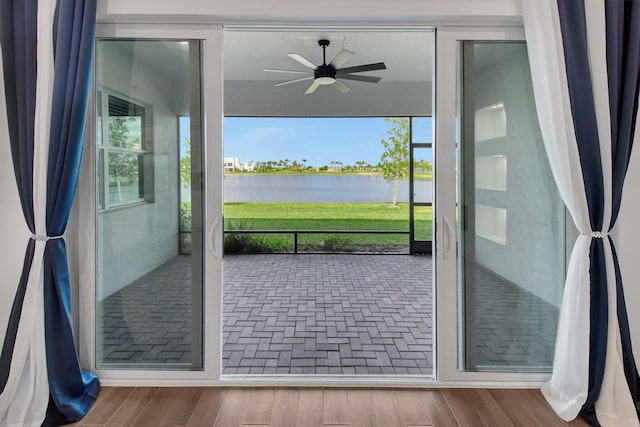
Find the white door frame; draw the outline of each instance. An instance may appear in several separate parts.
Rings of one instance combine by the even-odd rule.
[[[467,40],[477,41],[488,40],[524,40],[524,29],[516,27],[485,27],[469,28],[440,26],[437,30],[436,54],[435,139],[435,164],[436,172],[435,187],[436,249],[434,253],[436,292],[436,346],[437,380],[442,383],[459,384],[491,383],[497,385],[504,383],[519,383],[532,386],[547,381],[550,377],[550,373],[482,372],[470,372],[458,370],[459,357],[458,345],[464,346],[459,329],[465,326],[458,317],[458,273],[458,268],[456,244],[459,240],[456,227],[456,144],[458,76],[458,50],[459,42]]]

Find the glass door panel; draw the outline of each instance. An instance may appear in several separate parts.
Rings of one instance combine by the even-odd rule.
[[[557,323],[565,272],[565,211],[556,189],[547,161],[537,121],[525,44],[521,42],[470,42],[461,43],[460,98],[461,148],[459,157],[461,222],[461,247],[459,283],[462,336],[463,343],[460,369],[470,371],[547,371],[551,368]]]
[[[97,120],[97,158],[96,315],[96,368],[101,369],[177,369],[194,370],[202,368],[203,216],[201,46],[199,41],[99,39],[96,46]],[[183,232],[187,222],[190,234],[187,249]]]

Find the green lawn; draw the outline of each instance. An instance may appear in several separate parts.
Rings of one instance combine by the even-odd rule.
[[[404,203],[395,208],[391,208],[388,203],[273,203],[252,202],[248,203],[225,203],[225,230],[244,229],[267,230],[395,230],[408,231],[409,227],[408,219],[409,215],[408,204]],[[323,250],[337,250],[348,247],[357,248],[358,245],[408,245],[408,235],[382,235],[378,234],[348,235],[339,233],[334,235],[322,234],[303,234],[299,236],[299,245],[312,249],[318,247]],[[416,211],[417,220],[416,225],[418,238],[426,240],[431,240],[431,228],[432,210],[430,206]],[[257,239],[278,240],[281,247],[292,247],[293,236],[289,234],[267,235],[255,235]]]
[[[282,203],[248,202],[246,203],[225,203],[225,230],[390,230],[409,231],[409,210],[406,202],[393,209],[388,203]],[[388,247],[408,246],[408,234],[361,234],[323,233],[321,234],[299,234],[298,239],[299,250],[316,251],[333,251],[337,252],[363,250],[365,244],[370,249],[381,250]],[[242,251],[255,252],[293,252],[293,234],[226,234],[225,236],[225,249],[227,253]],[[432,232],[432,207],[418,207],[416,211],[416,237],[420,240],[431,240]],[[190,203],[183,203],[181,217],[183,222],[181,228],[185,230],[190,230]],[[185,251],[189,250],[189,242],[185,242]]]

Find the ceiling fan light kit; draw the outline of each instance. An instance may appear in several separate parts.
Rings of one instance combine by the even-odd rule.
[[[307,59],[297,53],[287,54],[289,57],[313,71],[313,76],[298,78],[274,84],[274,86],[282,86],[302,81],[314,79],[310,87],[306,90],[305,94],[311,94],[315,92],[319,86],[334,85],[340,92],[345,93],[350,91],[350,87],[340,80],[349,80],[373,83],[378,83],[382,77],[367,76],[352,73],[357,73],[369,71],[383,70],[387,68],[383,62],[367,64],[358,66],[343,68],[339,68],[345,64],[355,53],[344,49],[337,54],[329,64],[326,63],[326,48],[331,42],[326,39],[320,39],[317,44],[323,49],[323,63],[317,66]],[[311,74],[311,71],[284,70],[275,69],[264,69],[263,71],[280,73]]]

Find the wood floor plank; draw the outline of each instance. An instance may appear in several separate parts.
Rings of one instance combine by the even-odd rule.
[[[281,427],[295,427],[298,411],[298,389],[277,389],[275,393],[273,404],[273,411],[271,415],[271,425]]]
[[[404,425],[394,396],[392,390],[371,390],[371,397],[373,402],[374,408],[375,419],[379,427],[401,427]]]
[[[134,391],[136,387],[117,387],[108,392],[102,401],[96,404],[82,421],[81,425],[105,425],[126,400]]]
[[[342,389],[325,389],[323,392],[323,421],[325,425],[347,425],[351,424],[351,419],[349,413],[348,399],[346,390]]]
[[[193,411],[186,426],[193,427],[213,426],[218,414],[226,391],[222,388],[208,387],[205,388],[193,409]]]
[[[204,387],[182,387],[178,392],[178,393],[169,406],[159,426],[183,426],[187,424],[197,403],[204,392]]]
[[[581,427],[589,427],[589,425],[583,418],[579,417],[577,417],[577,418],[570,422],[565,423],[570,426]],[[553,410],[548,403],[540,391],[541,390],[532,390],[532,391],[536,397],[543,402],[543,403],[551,413]]]
[[[98,407],[103,403],[101,403],[106,397],[109,394],[113,391],[113,387],[101,387],[100,390],[99,394],[96,400],[93,404],[90,410],[94,410],[94,408]],[[64,427],[80,427],[82,422],[84,422],[84,420],[80,420],[80,421],[73,423],[64,425],[66,426]]]
[[[229,388],[225,387],[189,388],[116,387],[103,390],[84,420],[71,425],[77,427],[91,427],[111,425],[123,425],[135,427],[178,426],[204,427],[208,426],[227,427],[295,427],[347,426],[352,427],[405,427],[409,426],[462,427],[545,427],[588,426],[581,418],[567,424],[555,414],[538,390],[490,389],[423,390],[405,389],[286,388]]]
[[[143,427],[160,426],[164,417],[174,400],[180,392],[180,388],[166,387],[160,387],[153,396],[147,405],[142,411],[132,427]]]
[[[487,424],[486,424],[468,398],[463,389],[444,389],[439,391],[445,400],[454,416],[459,424],[466,427],[487,427]]]
[[[567,425],[564,421],[555,414],[548,405],[536,396],[533,390],[522,390],[519,394],[519,401],[524,409],[526,411],[535,418],[541,426],[548,427],[563,427]]]
[[[489,392],[485,389],[466,389],[464,391],[470,401],[484,421],[487,426],[492,427],[515,427],[507,415]]]
[[[316,389],[300,389],[298,393],[298,408],[296,425],[307,427],[318,427],[323,426],[323,401],[322,390]]]
[[[425,407],[431,418],[432,424],[435,427],[451,427],[458,426],[467,427],[459,424],[443,396],[439,390],[421,390],[419,395]]]
[[[531,427],[540,426],[535,417],[531,416],[522,406],[519,401],[521,394],[521,389],[514,393],[514,390],[502,389],[492,389],[488,391],[494,398],[516,427]]]
[[[384,426],[378,426],[375,415],[373,402],[370,389],[351,389],[347,391],[349,411],[352,427],[386,427]]]
[[[400,414],[405,425],[414,426],[423,426],[432,425],[432,421],[430,415],[427,411],[425,406],[417,390],[395,390],[394,394]]]
[[[211,421],[207,421],[210,417],[196,423],[191,423],[191,419],[189,426],[197,427],[205,425],[209,426],[213,425],[216,427],[238,427],[242,425],[243,418],[250,405],[249,397],[251,396],[252,390],[250,389],[235,388],[226,391],[219,410],[216,410],[217,414]]]
[[[275,393],[274,388],[257,388],[252,390],[249,397],[250,405],[248,405],[242,421],[244,425],[270,425]]]
[[[157,388],[141,387],[134,390],[116,412],[105,425],[108,427],[131,426],[135,421],[157,391]]]

